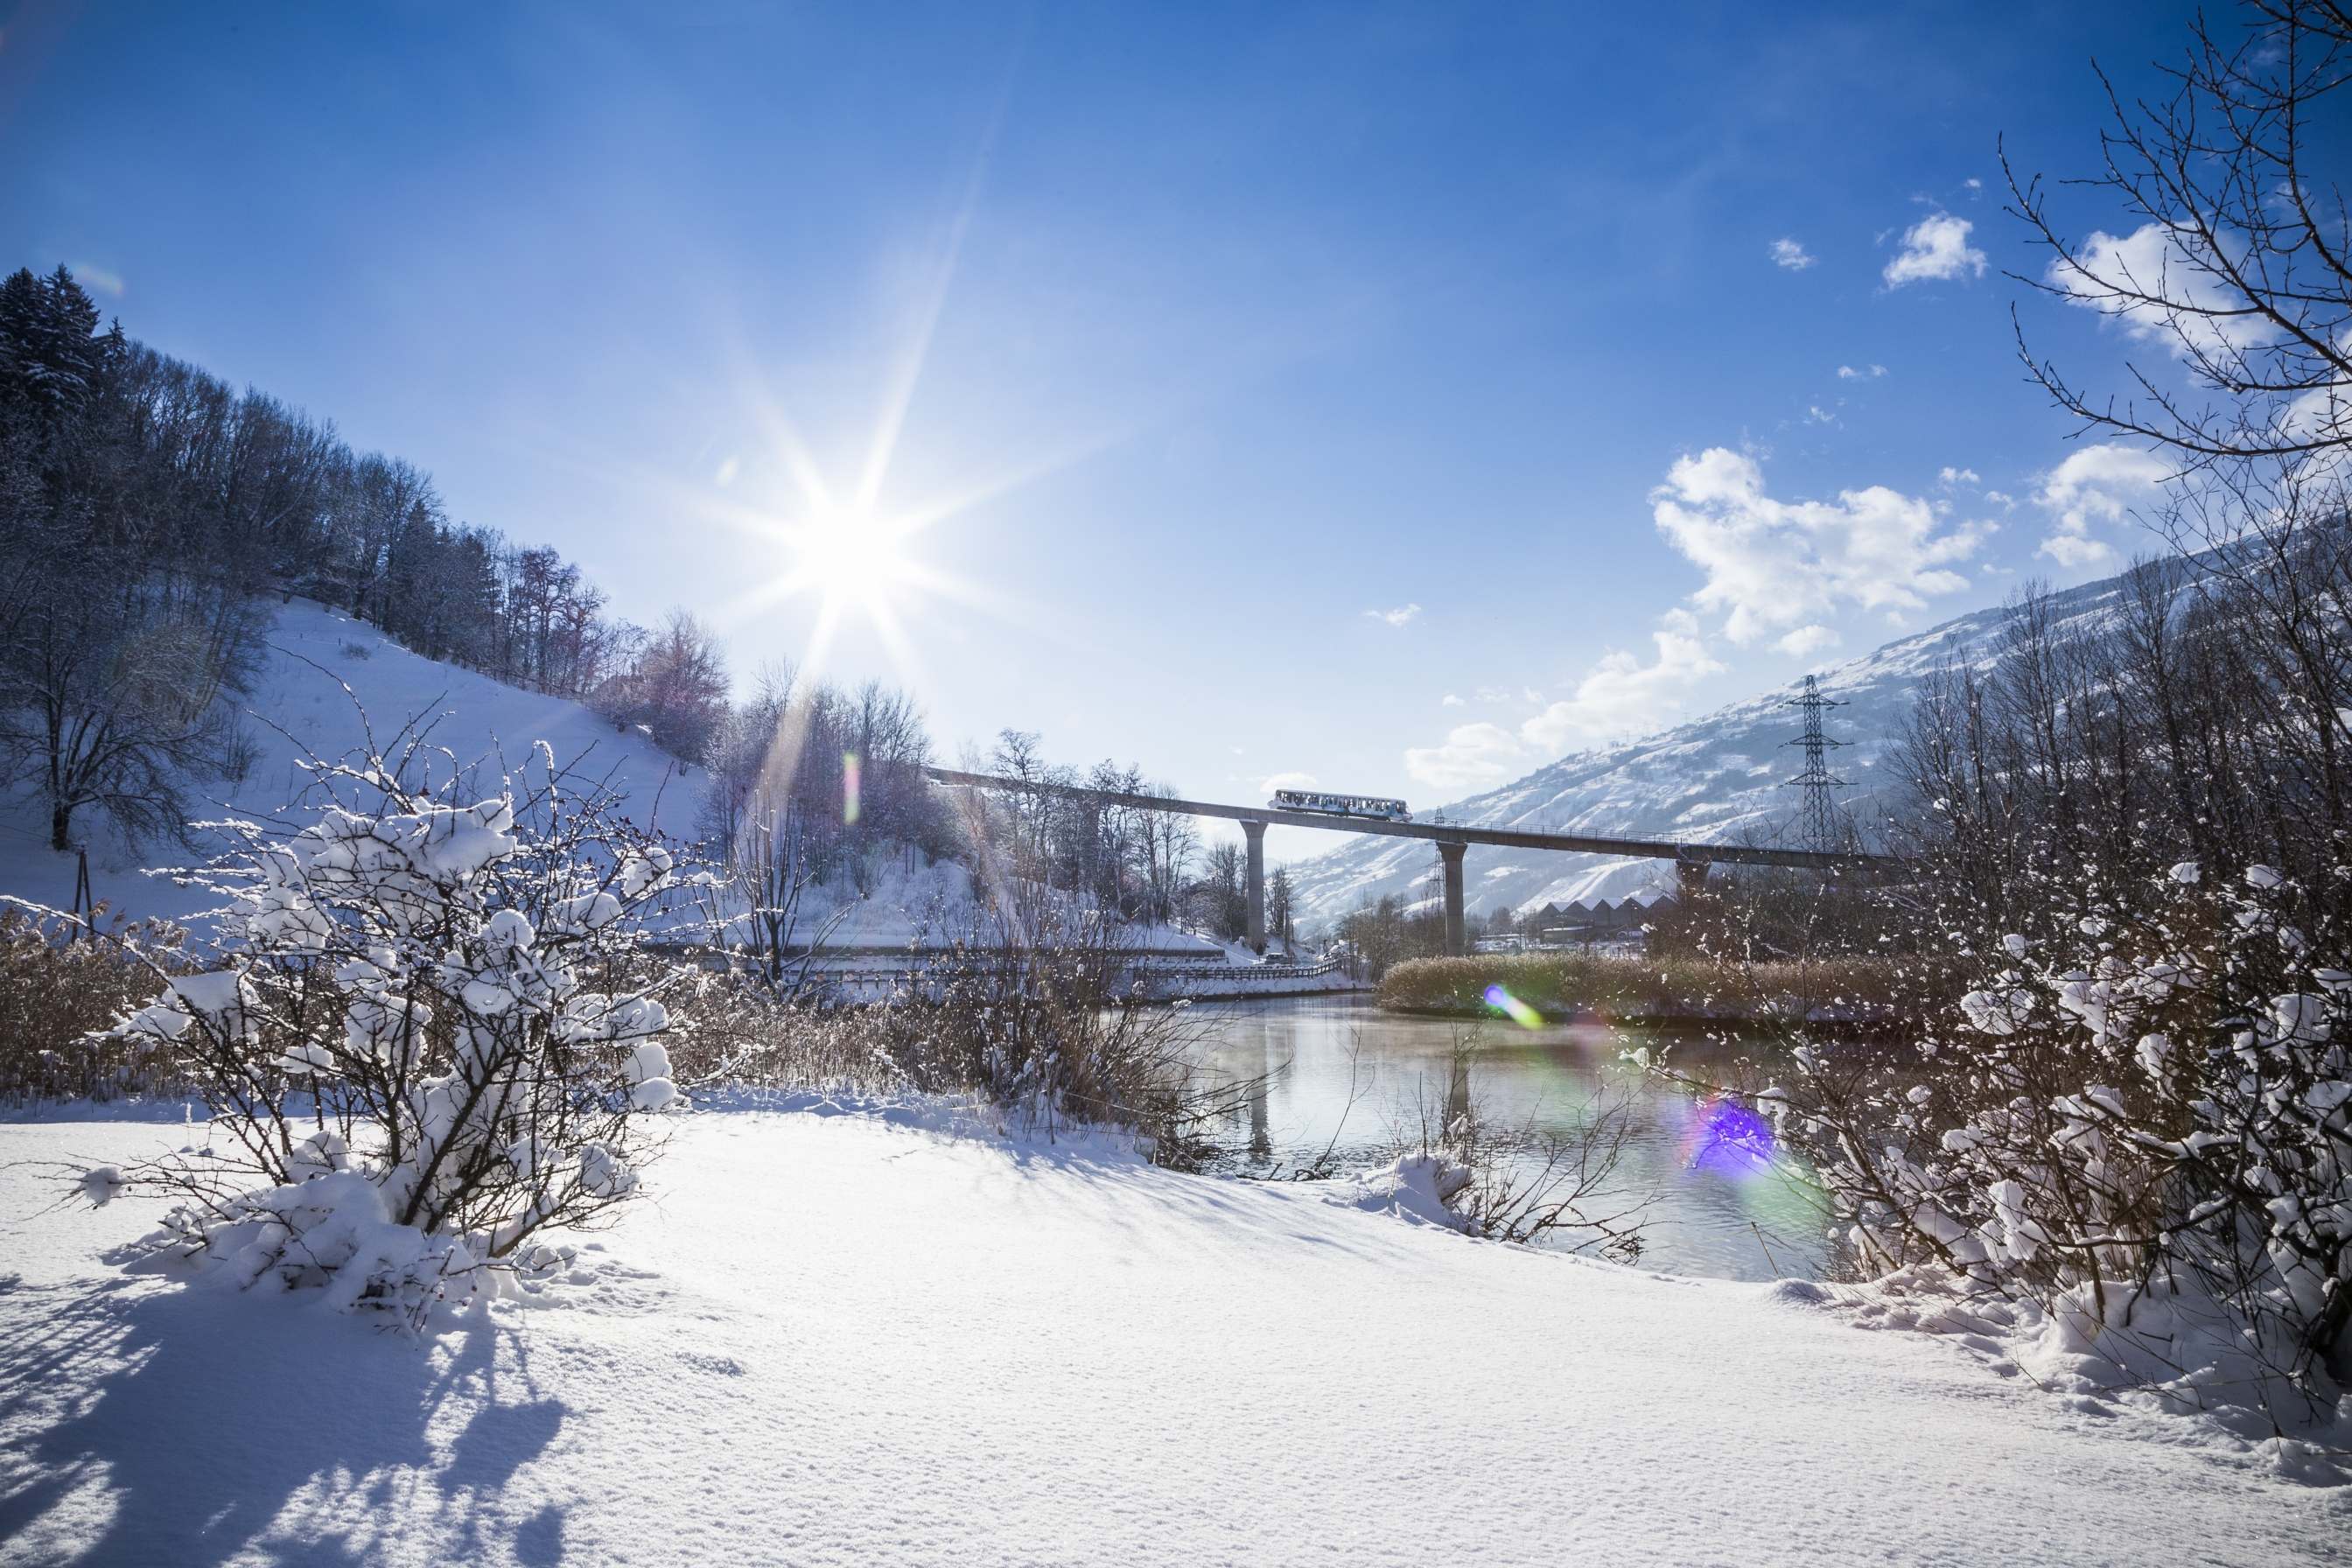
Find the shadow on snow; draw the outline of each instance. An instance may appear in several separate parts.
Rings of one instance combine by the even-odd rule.
[[[423,1346],[318,1306],[317,1296],[246,1296],[205,1280],[184,1288],[132,1278],[37,1289],[0,1277],[0,1540],[34,1560],[98,1564],[210,1564],[232,1559],[345,1564],[397,1533],[412,1549],[423,1538],[463,1561],[553,1563],[563,1555],[564,1512],[536,1491],[509,1508],[509,1483],[555,1443],[568,1411],[559,1401],[535,1396],[518,1342],[506,1335],[507,1366],[498,1365],[502,1330],[474,1320]]]

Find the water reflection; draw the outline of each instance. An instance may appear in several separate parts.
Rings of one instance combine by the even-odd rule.
[[[1458,1026],[1446,1020],[1386,1015],[1357,997],[1316,997],[1254,1004],[1200,1004],[1194,1016],[1210,1029],[1203,1067],[1215,1078],[1250,1090],[1238,1099],[1221,1146],[1223,1168],[1281,1176],[1325,1159],[1344,1171],[1385,1160],[1387,1145],[1417,1131],[1438,1108],[1448,1124],[1465,1112],[1475,1093],[1489,1123],[1571,1130],[1601,1093],[1635,1099],[1643,1128],[1617,1175],[1618,1192],[1656,1194],[1644,1226],[1643,1268],[1749,1280],[1811,1275],[1823,1253],[1822,1216],[1811,1192],[1774,1142],[1769,1125],[1739,1104],[1675,1090],[1619,1059],[1621,1052],[1647,1039],[1603,1024],[1487,1026],[1466,1060],[1454,1052]],[[1675,1047],[1678,1058],[1701,1058],[1707,1047],[1687,1041]]]
[[[1269,1046],[1265,1029],[1254,1031],[1255,1058],[1244,1065],[1251,1086],[1248,1100],[1250,1132],[1248,1150],[1254,1162],[1262,1163],[1269,1159],[1273,1152],[1269,1103],[1270,1074]]]

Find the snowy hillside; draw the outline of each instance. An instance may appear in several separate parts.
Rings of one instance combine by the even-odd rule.
[[[1763,693],[1654,736],[1562,759],[1500,788],[1433,809],[1415,804],[1418,821],[1436,816],[1467,826],[1683,841],[1734,842],[1745,835],[1769,836],[1790,817],[1798,796],[1781,784],[1801,770],[1800,752],[1787,745],[1801,730],[1801,716],[1787,704],[1800,688],[1793,684]],[[1917,679],[1956,647],[1976,660],[1987,658],[2005,612],[1995,605],[1898,640],[1818,675],[1823,694],[1846,704],[1825,714],[1824,732],[1850,743],[1832,753],[1832,770],[1855,785],[1840,793],[1841,803],[1865,821],[1871,815],[1876,773],[1912,701]],[[1665,863],[1473,846],[1465,854],[1465,907],[1471,914],[1656,896],[1675,890],[1675,870]],[[1383,895],[1415,902],[1437,898],[1437,856],[1426,841],[1362,837],[1290,868],[1304,919],[1319,924]],[[2062,619],[2097,614],[2119,591],[2111,578],[2056,595],[2053,605]]]
[[[333,760],[363,744],[368,728],[382,744],[411,720],[433,724],[432,738],[461,766],[524,757],[540,741],[549,743],[558,760],[609,784],[625,796],[624,813],[650,827],[690,837],[700,775],[680,780],[677,763],[635,731],[622,734],[578,703],[530,692],[409,652],[369,626],[299,598],[280,608],[266,668],[242,706],[258,750],[242,783],[217,782],[191,792],[191,810],[196,816],[265,816],[285,807],[305,784],[296,761],[305,753]],[[142,865],[187,863],[186,852],[164,845],[139,858],[108,837],[95,812],[76,816],[76,828],[88,838],[94,896],[134,915],[185,918],[208,906],[205,894],[141,874]],[[76,858],[49,850],[46,811],[26,789],[0,800],[0,892],[62,908],[73,900]]]

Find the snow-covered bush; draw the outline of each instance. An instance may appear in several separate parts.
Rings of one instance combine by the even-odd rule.
[[[2066,938],[1960,940],[1985,975],[1960,1001],[1961,1026],[1921,1043],[1916,1060],[1811,1042],[1791,1053],[1790,1076],[1758,1097],[1792,1143],[1811,1156],[1837,1208],[1862,1273],[1877,1279],[1926,1268],[1958,1289],[2033,1302],[2085,1347],[2107,1341],[2117,1365],[2193,1367],[2217,1345],[2326,1402],[2326,1371],[2345,1376],[2352,1321],[2352,969],[2342,931],[2298,925],[2312,905],[2291,877],[2259,864],[2227,880],[2184,861],[2136,889],[2088,888],[2063,922]],[[2203,1324],[2204,1350],[2171,1342],[2187,1323]]]
[[[2240,533],[2194,559],[2144,562],[2095,601],[2022,594],[1998,637],[1926,671],[1892,753],[1886,842],[1907,864],[1872,891],[1885,927],[1868,937],[1906,988],[1895,1025],[1873,1040],[1797,1025],[1789,1052],[1747,1085],[1826,1185],[1854,1275],[1880,1288],[1942,1291],[2039,1322],[2108,1368],[2082,1376],[2197,1388],[2195,1396],[2279,1416],[2295,1401],[2326,1407],[2352,1371],[2352,1193],[2346,1184],[2352,955],[2352,792],[2345,771],[2352,714],[2352,538],[2336,492],[2239,494]]]
[[[530,1276],[561,1261],[547,1234],[591,1219],[635,1193],[647,1120],[679,1104],[662,1037],[674,1026],[660,994],[677,976],[648,952],[647,921],[677,881],[671,854],[611,810],[609,797],[558,771],[551,751],[487,788],[412,785],[434,755],[413,745],[396,761],[314,768],[325,804],[299,832],[253,822],[222,824],[244,847],[209,868],[231,897],[217,967],[171,976],[151,1003],[119,1018],[111,1037],[168,1056],[193,1078],[240,1152],[226,1158],[179,1159],[129,1173],[128,1185],[163,1188],[180,1198],[163,1236],[180,1252],[219,1261],[245,1280],[325,1286],[343,1303],[394,1310],[414,1323],[433,1301],[478,1299],[502,1274]]]

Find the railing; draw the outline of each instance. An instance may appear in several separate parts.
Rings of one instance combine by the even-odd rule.
[[[1307,963],[1216,965],[1213,963],[1165,968],[1145,975],[1147,983],[1156,985],[1171,983],[1247,989],[1255,982],[1318,978],[1341,968],[1340,959],[1322,957]]]
[[[1234,964],[1216,954],[1192,960],[1189,955],[1173,959],[1151,959],[1132,965],[1132,975],[1149,994],[1173,996],[1193,989],[1244,991],[1261,983],[1318,978],[1342,968],[1340,959],[1327,956],[1293,963]],[[824,964],[822,956],[811,977],[837,1001],[859,1005],[896,1001],[927,986],[932,981],[929,964],[902,963],[887,968],[833,967]]]

